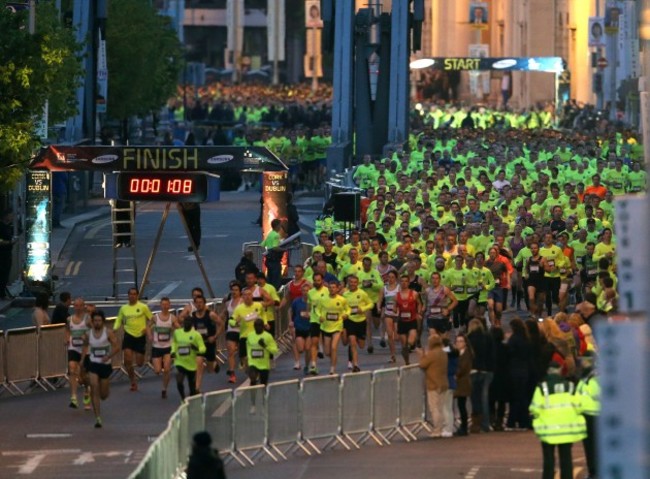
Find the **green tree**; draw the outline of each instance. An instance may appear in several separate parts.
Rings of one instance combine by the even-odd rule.
[[[108,68],[109,72],[107,113],[111,117],[122,121],[125,130],[129,116],[146,115],[161,108],[169,97],[175,93],[179,74],[183,66],[183,49],[168,17],[159,15],[149,0],[111,0],[109,4],[106,35]]]
[[[26,10],[15,14],[6,9],[6,0],[0,0],[0,192],[10,190],[23,173],[25,168],[40,142],[35,136],[35,123],[42,115],[45,102],[49,101],[49,122],[54,123],[62,121],[76,112],[75,90],[81,81],[80,45],[76,42],[73,31],[61,25],[56,8],[50,2],[40,2],[36,11],[36,32],[31,36],[28,30],[28,16]]]

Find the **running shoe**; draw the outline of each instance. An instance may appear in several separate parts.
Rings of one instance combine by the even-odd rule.
[[[348,370],[352,370],[353,369],[353,365],[351,361],[348,361],[348,362],[347,366]]]
[[[383,338],[382,338],[379,343],[382,348],[385,348],[387,345],[386,340]]]
[[[220,371],[221,367],[218,361],[217,363],[216,361],[214,369],[215,374],[218,374]]]
[[[138,391],[138,386],[136,382],[132,382],[129,390],[133,392]]]
[[[393,355],[391,355],[388,361],[388,363],[396,363],[396,357]]]
[[[373,345],[368,345],[367,349],[367,353],[369,354],[373,354],[374,353],[374,349]]]
[[[316,367],[312,366],[309,370],[309,374],[314,376],[318,375],[318,371]]]
[[[231,373],[228,379],[228,382],[232,384],[235,384],[237,380],[236,376],[233,372],[232,375]]]
[[[83,398],[84,410],[88,411],[91,410],[91,399],[90,395],[88,391],[87,390],[84,394]]]
[[[308,366],[304,366],[303,370],[303,374],[306,375],[309,373],[309,369]]]
[[[78,402],[76,397],[71,397],[70,400],[69,407],[72,408],[77,409],[78,407]]]
[[[167,392],[166,390],[162,390],[161,393],[161,398],[163,399],[167,399]]]
[[[360,368],[358,366],[354,366],[352,370],[353,373],[360,372]]]
[[[98,415],[98,417],[96,417],[96,422],[94,426],[96,428],[102,428],[103,426],[103,424],[101,419]]]
[[[300,368],[300,364],[299,362],[295,362],[293,368],[295,370],[299,370]]]
[[[319,351],[318,350],[317,356],[319,359],[323,359],[324,357],[324,356],[323,352]]]

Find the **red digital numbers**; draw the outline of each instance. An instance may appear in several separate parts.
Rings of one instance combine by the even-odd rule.
[[[131,178],[129,184],[129,193],[157,194],[161,192],[161,190],[169,194],[191,194],[193,191],[193,180],[191,179],[169,178],[164,180],[164,187],[160,178]]]
[[[129,193],[150,193],[155,194],[160,192],[161,188],[161,179],[136,178],[131,178],[129,186]]]
[[[192,193],[193,179],[169,179],[167,183],[167,193],[180,194],[188,194]]]

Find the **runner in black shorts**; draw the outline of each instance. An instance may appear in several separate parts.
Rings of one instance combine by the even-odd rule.
[[[221,320],[215,312],[207,309],[205,297],[197,297],[194,302],[197,309],[191,314],[193,326],[198,333],[202,336],[206,349],[205,353],[197,354],[196,390],[200,393],[204,369],[207,363],[208,370],[213,370],[216,374],[220,368],[216,361],[216,340],[218,336],[223,330],[223,325]]]
[[[230,292],[229,297],[224,301],[225,307],[223,314],[223,321],[227,324],[226,341],[226,345],[228,357],[228,371],[227,369],[228,382],[232,384],[236,383],[236,378],[235,371],[237,362],[235,356],[238,351],[240,361],[240,365],[243,357],[240,346],[240,328],[230,324],[235,308],[242,303],[241,286],[239,282],[235,281],[231,281],[230,286]]]
[[[84,339],[84,347],[83,360],[89,359],[89,365],[88,369],[91,388],[91,395],[93,408],[96,417],[95,428],[101,428],[103,424],[100,415],[100,401],[107,399],[109,395],[110,388],[109,378],[112,372],[111,360],[120,350],[114,332],[105,326],[105,317],[103,312],[98,310],[93,313],[91,319],[91,328],[86,335]]]
[[[311,285],[305,282],[301,288],[302,295],[291,302],[291,325],[293,326],[295,337],[295,346],[299,356],[304,353],[304,360],[303,373],[307,375],[310,357],[311,341],[311,327],[314,323],[310,323],[310,312],[308,300],[309,291],[311,290]],[[300,369],[300,363],[297,363],[298,369]]]

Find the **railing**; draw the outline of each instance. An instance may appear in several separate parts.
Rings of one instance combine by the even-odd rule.
[[[287,267],[285,273],[285,277],[293,277],[293,267],[297,265],[303,265],[307,259],[311,257],[314,245],[309,243],[300,243],[300,244],[286,249]],[[252,260],[261,272],[262,272],[264,263],[263,259],[266,248],[262,246],[257,242],[247,242],[242,244],[242,254],[247,251],[253,252],[253,256]]]
[[[214,392],[188,398],[170,420],[167,428],[154,442],[130,479],[171,479],[181,476],[192,447],[188,442],[195,432],[206,430],[213,436],[213,443],[227,462],[234,461],[243,467],[251,467],[264,458],[277,462],[295,454],[313,455],[338,446],[347,450],[357,449],[371,439],[379,446],[390,445],[396,436],[407,442],[417,440],[420,433],[431,430],[425,416],[426,400],[423,374],[417,365],[370,372],[350,373],[340,376],[325,376],[288,381]]]
[[[36,390],[52,391],[68,383],[68,347],[65,341],[65,324],[54,324],[39,327],[33,326],[0,331],[0,396],[6,392],[14,396],[21,396]],[[113,368],[113,379],[122,376],[126,377],[126,370],[123,366],[123,353],[114,355],[111,364]],[[217,360],[223,364],[227,361],[226,342],[225,338],[222,334],[217,340]],[[136,374],[141,377],[153,370],[149,363],[151,348],[150,341],[147,341],[146,365],[136,369]],[[289,322],[283,319],[279,323],[280,331],[286,334]],[[207,305],[211,308],[220,309],[221,299],[217,299]],[[123,331],[115,331],[118,344],[122,344]],[[116,318],[107,318],[106,325],[112,329]],[[283,335],[277,339],[282,342],[288,341]],[[177,309],[176,314],[180,313],[183,309]]]
[[[21,396],[36,390],[54,390],[67,384],[68,375],[67,346],[65,342],[65,325],[60,324],[38,327],[18,328],[0,332],[0,397],[6,393],[15,396]],[[276,337],[279,347],[285,352],[290,350],[292,342],[292,333],[289,328],[288,307],[279,310],[276,322]],[[127,374],[123,364],[123,352],[112,357],[113,379],[126,378]],[[221,365],[227,362],[227,353],[225,335],[220,335],[216,341],[217,359]],[[151,344],[147,341],[145,365],[136,369],[136,374],[141,377],[151,372],[150,358]],[[221,298],[217,298],[212,302],[208,303],[208,307],[219,312],[223,310]],[[123,330],[115,331],[118,344],[122,344]],[[107,318],[107,326],[113,328],[114,318]],[[180,314],[182,307],[173,312]]]

